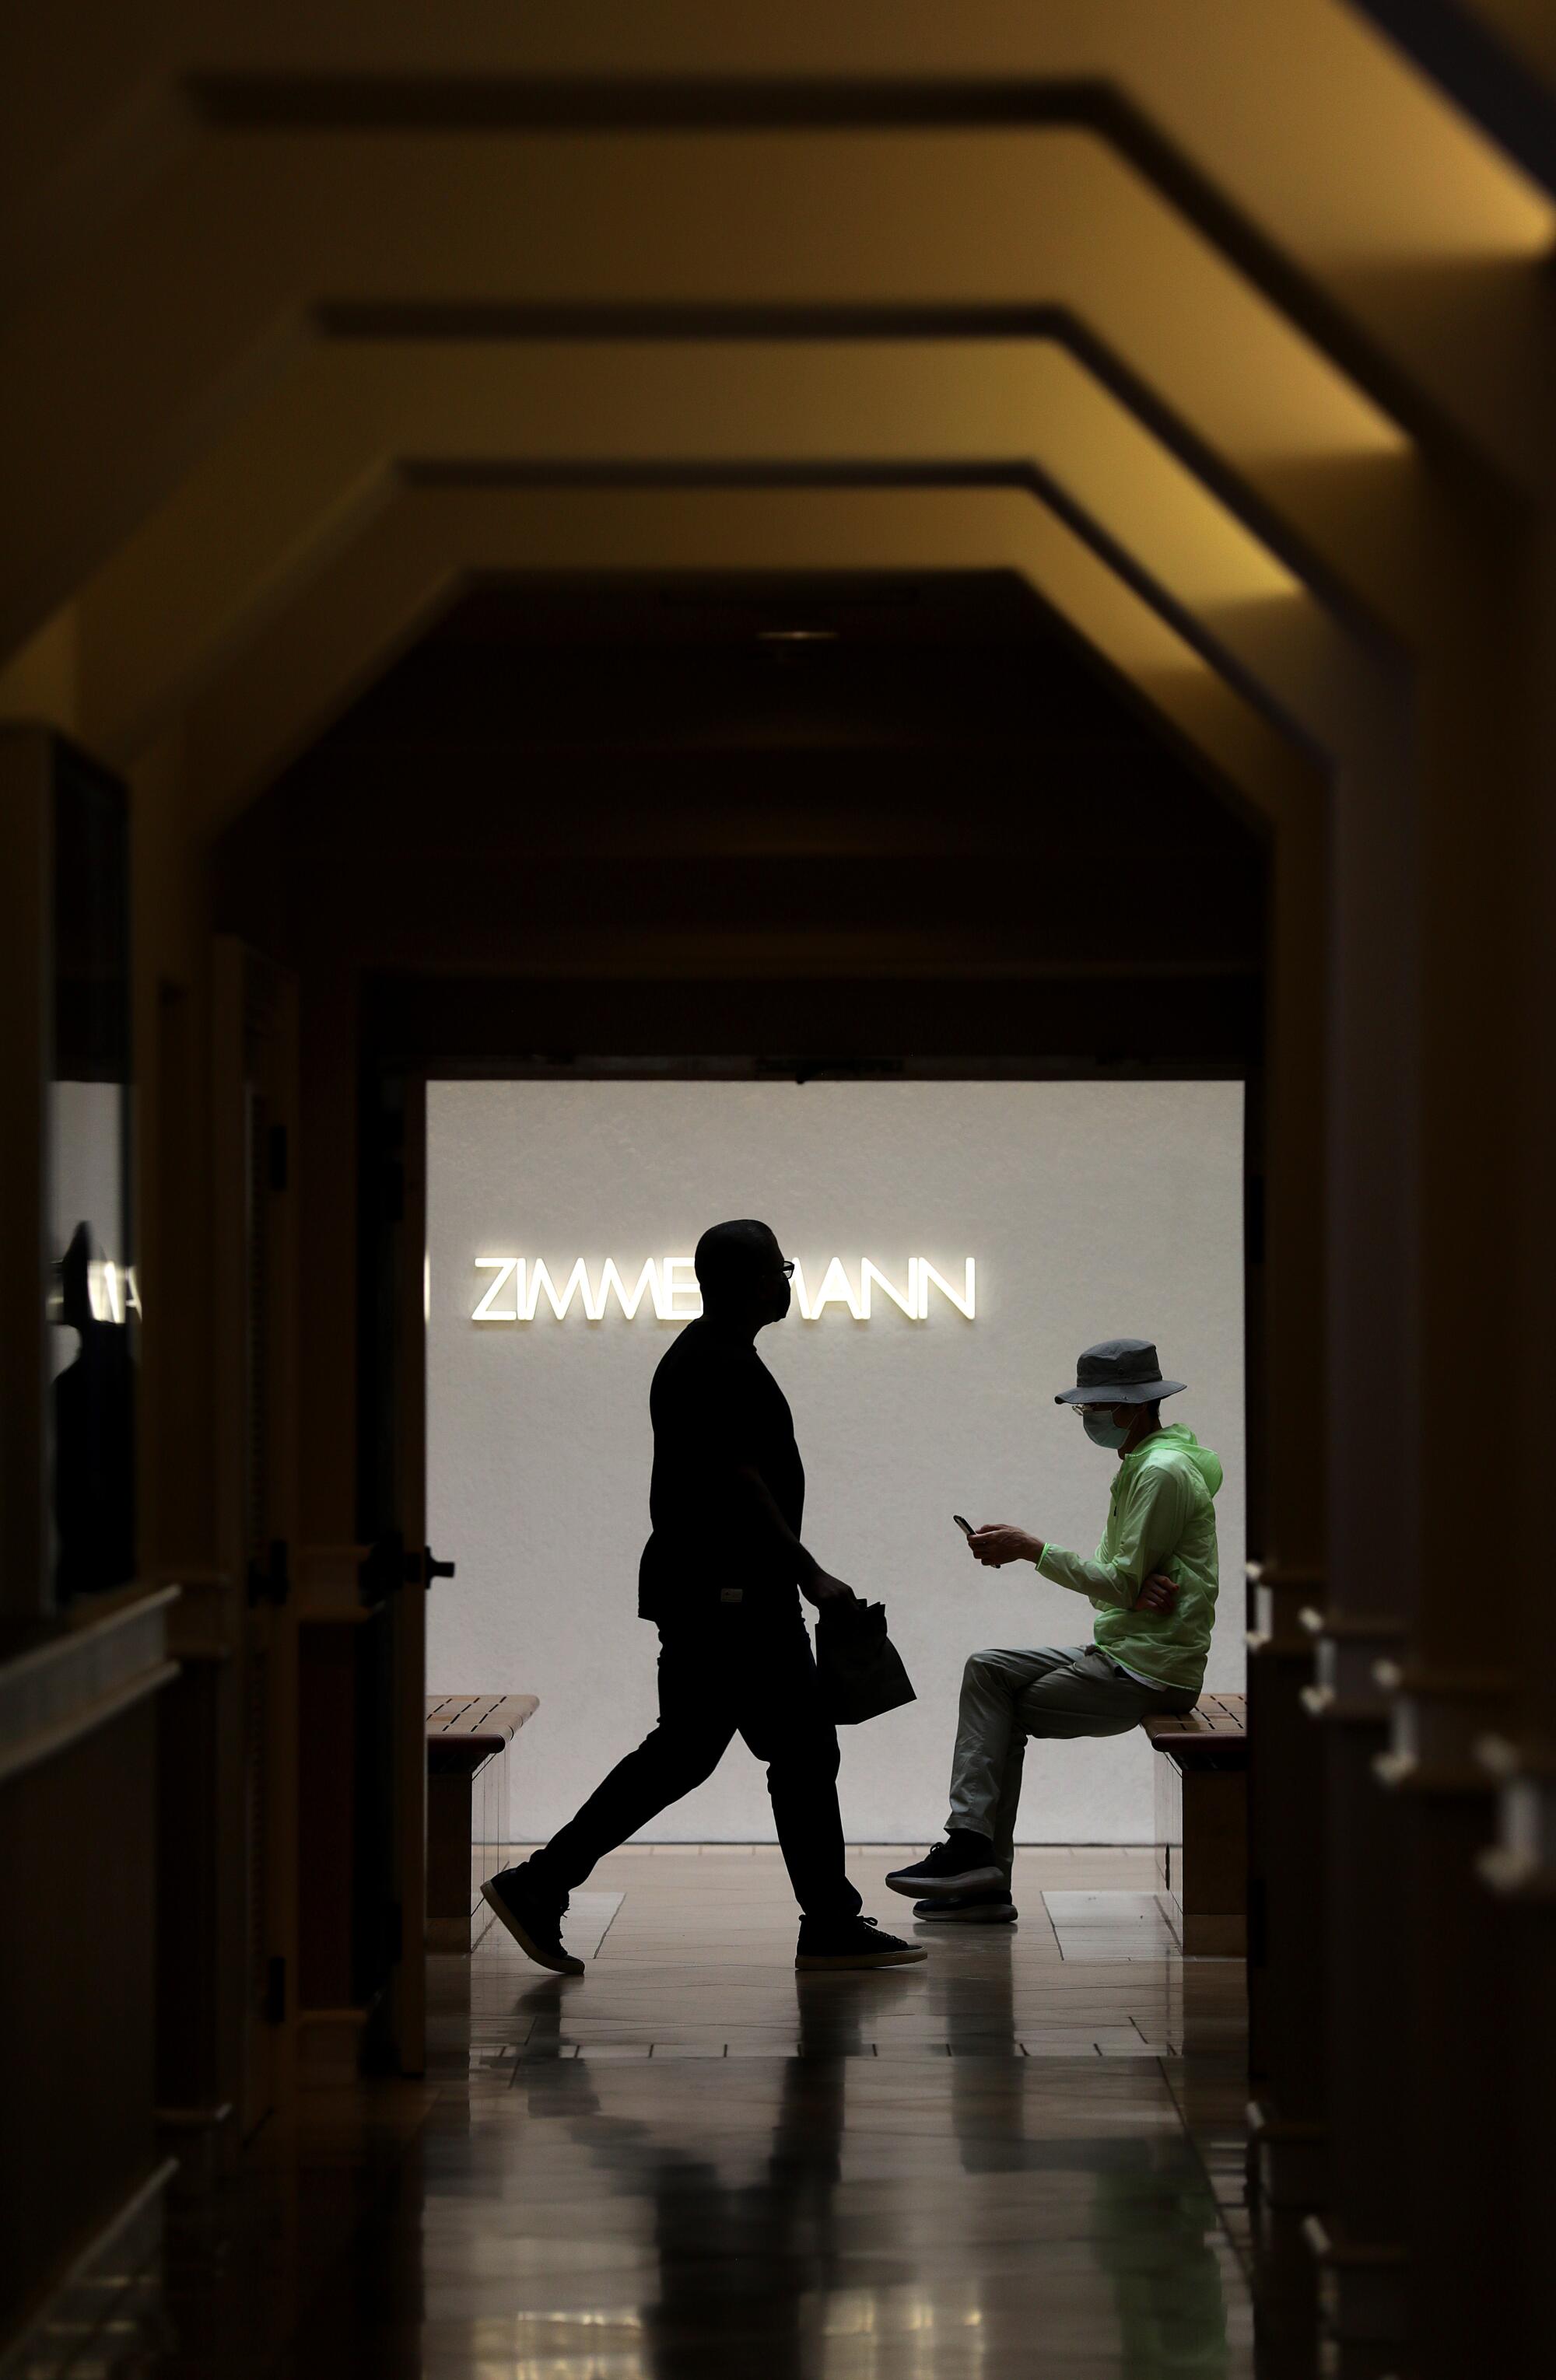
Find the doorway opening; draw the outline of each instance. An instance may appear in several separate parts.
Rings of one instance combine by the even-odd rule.
[[[808,1075],[699,1061],[677,1067],[544,1068],[426,1084],[426,1502],[430,1540],[457,1556],[457,1577],[428,1599],[428,1694],[541,1697],[516,1759],[504,1840],[544,1840],[653,1720],[651,1643],[634,1623],[638,1556],[647,1529],[649,1381],[667,1345],[699,1308],[690,1252],[707,1223],[752,1212],[772,1223],[796,1267],[792,1313],[759,1347],[789,1398],[808,1473],[806,1536],[828,1567],[887,1607],[920,1699],[886,1723],[845,1735],[842,1799],[852,1840],[917,1842],[938,1833],[960,1665],[980,1645],[1085,1641],[1092,1614],[1028,1569],[987,1574],[970,1563],[952,1512],[1010,1518],[1089,1553],[1107,1509],[1109,1465],[1053,1400],[1082,1346],[1119,1333],[1156,1339],[1169,1371],[1195,1386],[1169,1413],[1221,1453],[1229,1482],[1218,1512],[1224,1577],[1240,1580],[1244,1542],[1244,1087],[1240,1080],[1035,1079],[1009,1068],[911,1073],[898,1061]],[[1145,1843],[1153,1840],[1151,1755],[1143,1737],[1033,1747],[1022,1833],[1028,1841]],[[760,1771],[735,1759],[646,1832],[654,1841],[772,1841]],[[1213,1641],[1209,1687],[1242,1688],[1243,1614],[1234,1590]]]

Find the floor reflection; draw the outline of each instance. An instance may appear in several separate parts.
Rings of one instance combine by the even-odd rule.
[[[991,2056],[1010,2056],[1016,2045],[1013,1935],[989,1934],[939,1966],[951,2041],[966,2040],[967,2053],[953,2056],[952,2119],[965,2173],[1040,2172],[1074,2176],[1090,2182],[1096,2256],[1114,2292],[1123,2369],[1143,2380],[1193,2374],[1198,2380],[1224,2380],[1231,2369],[1226,2294],[1222,2275],[1227,2249],[1215,2197],[1193,2148],[1180,2131],[1161,2138],[1064,2139],[1032,2126],[1033,2076],[1043,2061],[1026,2058],[991,2076],[971,2044]]]
[[[638,2310],[642,2343],[637,2370],[658,2380],[682,2380],[693,2369],[751,2370],[753,2334],[763,2380],[816,2380],[820,2308],[844,2278],[833,2219],[834,2193],[841,2178],[848,2063],[863,2050],[859,2007],[834,1990],[796,1988],[799,2054],[784,2060],[760,2169],[742,2174],[728,2168],[745,2163],[746,2137],[728,2161],[678,2143],[669,2130],[610,2112],[613,2101],[629,2095],[625,2069],[559,2054],[567,2047],[565,1983],[547,1981],[520,1997],[519,2013],[532,2019],[520,2081],[531,2117],[562,2127],[585,2148],[615,2194],[645,2198],[655,2260],[655,2285]],[[723,2060],[719,2065],[750,2123],[753,2100],[773,2098],[766,2063]]]
[[[927,1967],[874,1976],[794,1977],[792,1917],[780,1871],[689,1856],[616,1876],[627,1893],[604,1955],[578,1980],[537,1975],[502,1938],[468,1960],[434,1962],[432,2069],[426,2082],[318,2097],[293,2138],[273,2135],[237,2181],[244,2227],[180,2245],[173,2350],[143,2368],[148,2380],[1252,2380],[1251,2317],[1242,2270],[1180,2107],[1189,2108],[1229,2202],[1240,2089],[1240,1975],[1230,1967],[1086,1966],[1061,1960],[1050,1928],[936,1938]],[[1164,2068],[1152,2047],[1164,2043],[1191,2046]]]
[[[1224,2241],[1213,2197],[1190,2144],[1162,2102],[1155,2066],[1028,2058],[1019,2050],[1010,1937],[959,1946],[937,1961],[925,2021],[951,2043],[942,2061],[874,2057],[882,1978],[796,1979],[796,2054],[782,2058],[609,2062],[568,2026],[573,1985],[547,1979],[519,1996],[514,2020],[526,2043],[514,2082],[531,2125],[582,2150],[612,2199],[640,2205],[645,2256],[637,2304],[603,2315],[617,2350],[635,2334],[626,2362],[601,2361],[598,2372],[678,2380],[707,2372],[783,2380],[932,2380],[1027,2370],[1051,2347],[1056,2370],[1114,2371],[1146,2380],[1231,2380]],[[1155,2098],[1157,2120],[1129,2124],[1130,2099]],[[1124,2120],[1097,2122],[1097,2096]],[[1070,2107],[1087,2118],[1073,2132],[1064,2120]],[[523,2371],[561,2371],[543,2358]]]

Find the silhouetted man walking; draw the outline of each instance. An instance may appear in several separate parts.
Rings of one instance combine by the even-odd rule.
[[[677,1336],[657,1367],[650,1397],[655,1450],[650,1488],[651,1533],[640,1561],[638,1611],[660,1628],[659,1723],[544,1849],[483,1885],[483,1896],[529,1957],[557,1973],[583,1972],[559,1938],[569,1891],[581,1884],[600,1859],[711,1775],[736,1731],[766,1767],[777,1834],[802,1917],[796,1964],[800,1970],[896,1966],[922,1960],[925,1951],[877,1930],[847,1879],[836,1788],[836,1730],[825,1712],[796,1589],[818,1606],[853,1591],[823,1570],[800,1541],[805,1480],[787,1401],[755,1351],[758,1332],[789,1313],[792,1270],[767,1224],[741,1220],[705,1232],[694,1257],[705,1311]]]

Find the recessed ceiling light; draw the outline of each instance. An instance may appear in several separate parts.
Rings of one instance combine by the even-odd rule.
[[[798,644],[838,640],[839,632],[835,628],[817,627],[770,628],[762,628],[757,632],[759,640],[773,643]]]

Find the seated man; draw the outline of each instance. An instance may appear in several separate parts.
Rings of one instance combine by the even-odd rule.
[[[1052,1582],[1088,1597],[1098,1614],[1091,1645],[1034,1650],[987,1650],[971,1656],[964,1670],[946,1839],[919,1862],[887,1876],[892,1889],[918,1898],[915,1916],[978,1923],[1011,1922],[1016,1914],[1009,1890],[1026,1738],[1101,1736],[1125,1732],[1149,1715],[1192,1710],[1202,1683],[1218,1589],[1217,1542],[1212,1500],[1223,1478],[1220,1460],[1182,1426],[1161,1426],[1159,1404],[1185,1385],[1162,1379],[1154,1345],[1121,1338],[1088,1348],[1077,1360],[1077,1384],[1054,1399],[1076,1409],[1092,1443],[1116,1451],[1119,1465],[1101,1542],[1090,1561],[1008,1524],[988,1524],[968,1535],[972,1554],[988,1567],[1028,1560]]]

